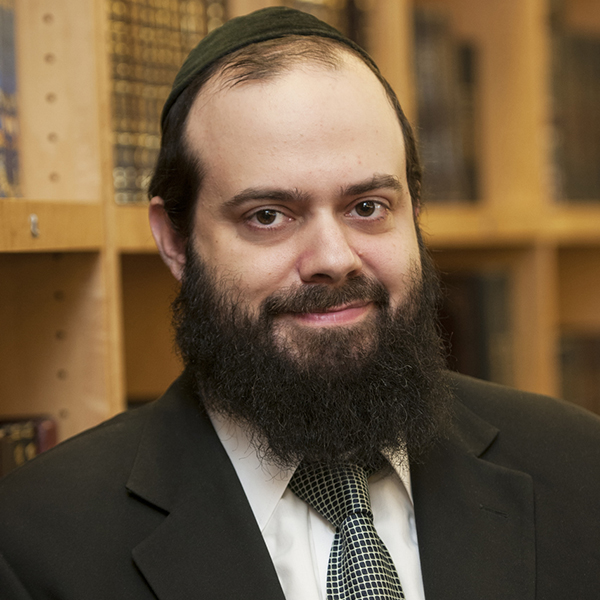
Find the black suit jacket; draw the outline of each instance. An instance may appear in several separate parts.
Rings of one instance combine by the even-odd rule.
[[[283,600],[283,594],[260,532],[235,472],[206,415],[199,409],[184,377],[179,379],[159,401],[138,410],[125,413],[65,443],[0,481],[0,596],[1,600],[220,599]],[[570,405],[451,374],[457,397],[453,432],[411,470],[423,578],[427,600],[565,600],[596,600],[600,593],[600,420]]]

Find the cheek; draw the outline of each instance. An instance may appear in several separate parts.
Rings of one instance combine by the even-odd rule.
[[[420,257],[416,237],[408,236],[406,238],[392,240],[385,243],[375,243],[364,249],[362,256],[366,269],[384,285],[394,301],[399,302],[407,295],[412,285],[415,269],[420,270]]]
[[[364,262],[377,273],[379,277],[387,279],[389,283],[392,283],[404,274],[411,270],[412,266],[419,261],[419,254],[417,241],[409,236],[406,238],[394,238],[390,240],[377,240],[363,248],[361,255]]]
[[[297,281],[294,277],[295,269],[295,257],[292,252],[286,249],[273,247],[260,247],[249,245],[234,235],[213,238],[209,242],[199,243],[198,248],[208,265],[216,268],[218,273],[243,293],[250,304],[257,305],[273,292],[287,286],[293,285]]]

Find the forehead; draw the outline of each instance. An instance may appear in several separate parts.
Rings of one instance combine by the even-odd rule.
[[[231,178],[233,186],[242,174],[251,172],[253,166],[265,173],[265,168],[270,168],[273,179],[278,170],[289,174],[297,171],[299,180],[304,176],[331,168],[340,168],[345,164],[348,169],[355,169],[360,165],[381,172],[404,171],[404,146],[400,124],[382,85],[366,65],[352,55],[344,55],[338,68],[314,64],[296,64],[284,72],[264,80],[246,82],[232,87],[215,77],[195,100],[188,118],[186,132],[188,144],[193,153],[199,155],[207,175],[218,171],[222,176]]]

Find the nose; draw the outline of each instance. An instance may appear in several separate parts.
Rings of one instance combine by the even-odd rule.
[[[336,219],[334,215],[329,215],[315,220],[305,233],[305,237],[299,263],[299,272],[301,279],[304,283],[326,283],[335,284],[340,283],[359,274],[362,269],[362,260],[350,241],[350,233],[344,224]]]

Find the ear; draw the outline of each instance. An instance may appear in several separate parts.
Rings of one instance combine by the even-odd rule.
[[[149,212],[149,217],[150,225],[154,239],[163,260],[169,268],[174,277],[179,281],[181,281],[183,270],[186,260],[186,244],[184,239],[174,229],[164,207],[164,203],[161,197],[155,197],[150,201]]]

